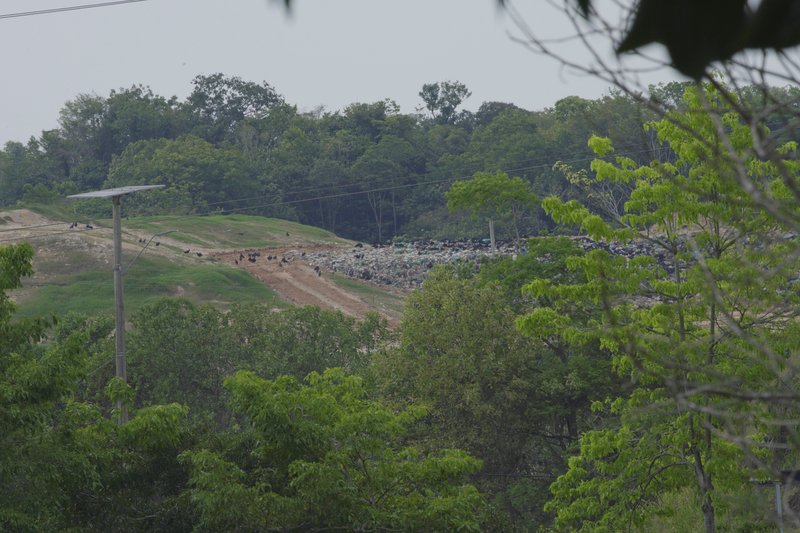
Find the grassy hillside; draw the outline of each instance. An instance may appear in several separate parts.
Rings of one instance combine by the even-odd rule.
[[[179,296],[225,308],[236,302],[261,302],[276,306],[285,305],[273,291],[244,271],[209,259],[207,254],[183,253],[187,249],[196,250],[302,246],[306,244],[346,242],[327,231],[286,221],[245,215],[225,216],[181,216],[129,218],[123,221],[123,266],[126,270],[124,281],[126,311],[132,311],[146,303],[163,296]],[[63,314],[71,310],[90,314],[113,311],[113,240],[110,220],[90,221],[96,229],[68,232],[50,227],[28,231],[26,238],[36,249],[33,277],[25,280],[24,288],[13,293],[21,316]],[[66,213],[33,206],[31,210],[51,219],[61,219]],[[171,233],[156,238],[145,250],[139,241],[164,232]]]
[[[245,272],[221,265],[180,265],[158,258],[139,259],[125,277],[124,288],[126,311],[132,311],[161,297],[180,296],[198,302],[209,303],[222,307],[227,307],[236,302],[258,302],[280,307],[284,305],[271,290]],[[113,312],[114,304],[113,271],[86,271],[63,275],[47,283],[37,283],[36,276],[19,294],[19,312],[20,316],[57,315],[72,311],[90,314]]]
[[[239,248],[284,246],[298,244],[347,242],[325,230],[288,221],[247,215],[213,215],[201,216],[136,217],[125,220],[123,225],[126,231],[133,231],[143,234],[153,235],[173,230],[169,235],[170,239],[189,245],[218,248]]]

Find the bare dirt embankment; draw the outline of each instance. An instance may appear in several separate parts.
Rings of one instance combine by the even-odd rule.
[[[315,269],[305,261],[306,252],[329,247],[306,246],[301,247],[248,249],[230,251],[222,250],[209,251],[213,258],[235,267],[243,269],[278,293],[284,300],[295,305],[313,305],[337,310],[354,317],[362,317],[371,310],[369,305],[359,297],[336,285],[328,275],[324,275],[320,268]]]

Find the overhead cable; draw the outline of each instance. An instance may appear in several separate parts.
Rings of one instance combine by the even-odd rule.
[[[143,2],[148,0],[116,0],[114,1],[110,1],[92,4],[85,4],[38,10],[31,11],[0,14],[0,19],[6,19],[49,14],[63,12],[74,11],[88,9],[121,5],[125,4]]]

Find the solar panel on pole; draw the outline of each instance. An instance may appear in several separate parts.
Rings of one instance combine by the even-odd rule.
[[[128,186],[88,192],[68,196],[68,198],[112,198],[114,249],[114,281],[115,293],[116,327],[115,337],[116,345],[116,376],[127,383],[127,372],[125,351],[124,332],[125,321],[124,312],[123,283],[121,232],[121,197],[136,192],[164,187],[164,185],[143,185],[141,186]],[[128,422],[127,406],[117,399],[117,408],[119,412],[118,425]]]

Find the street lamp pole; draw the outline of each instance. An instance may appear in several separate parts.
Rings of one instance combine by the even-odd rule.
[[[122,249],[121,216],[121,197],[138,191],[164,187],[163,185],[145,185],[143,186],[131,186],[95,191],[67,196],[71,198],[104,198],[111,197],[112,201],[114,252],[114,284],[116,317],[115,321],[116,325],[115,337],[116,351],[116,377],[120,378],[123,382],[127,382],[127,375],[124,332],[125,324],[123,289]],[[127,406],[119,398],[116,403],[119,414],[118,424],[125,424],[128,420],[128,413]]]
[[[116,317],[115,321],[116,327],[115,335],[116,347],[116,376],[127,382],[127,373],[125,349],[125,322],[123,288],[122,254],[121,237],[121,196],[112,196],[112,201],[114,244],[114,285]],[[119,424],[126,423],[128,419],[128,408],[119,398],[116,405],[119,412]]]

